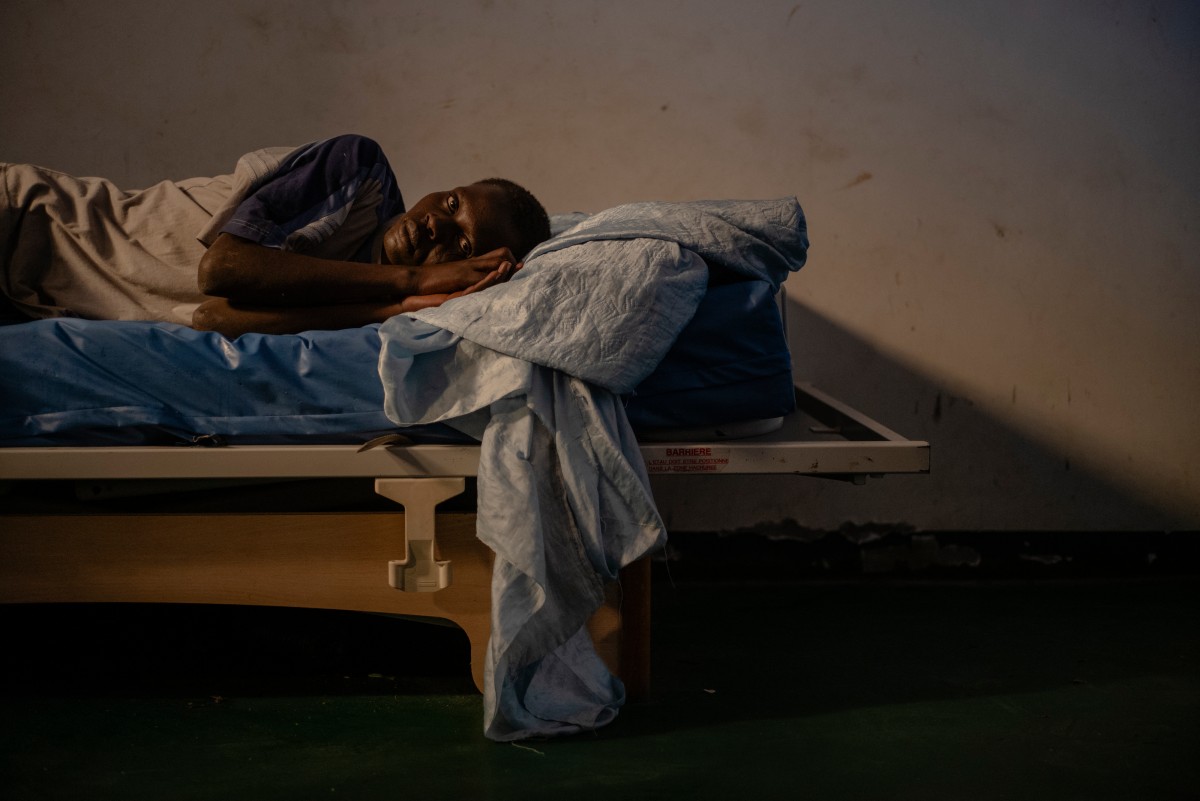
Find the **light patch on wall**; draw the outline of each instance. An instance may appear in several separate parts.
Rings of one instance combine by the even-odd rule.
[[[834,163],[844,161],[850,153],[846,148],[831,141],[825,137],[810,129],[806,128],[800,131],[801,135],[808,141],[808,160],[825,163]]]
[[[746,135],[754,137],[760,137],[767,131],[767,116],[760,105],[756,104],[742,110],[737,114],[734,121],[738,130]]]

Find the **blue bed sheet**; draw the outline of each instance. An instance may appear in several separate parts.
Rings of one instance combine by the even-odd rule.
[[[95,321],[63,318],[0,326],[0,446],[99,445],[359,443],[400,429],[385,415],[378,363],[380,348],[378,326],[284,336],[246,335],[236,340],[167,323]],[[742,281],[711,287],[696,314],[657,369],[627,398],[626,411],[633,428],[707,425],[776,416],[792,410],[791,362],[770,283],[763,281]],[[462,433],[444,424],[404,428],[404,433],[425,442],[468,442]]]

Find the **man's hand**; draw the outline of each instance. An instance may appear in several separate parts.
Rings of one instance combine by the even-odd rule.
[[[439,306],[449,300],[471,294],[505,282],[523,267],[523,263],[512,264],[508,261],[503,261],[500,267],[489,273],[476,283],[464,289],[449,293],[435,293],[411,296],[403,300],[400,305],[402,311],[409,312]],[[490,253],[478,258],[483,259],[490,257],[494,254]],[[508,252],[506,247],[503,251]]]
[[[446,295],[437,305],[447,299],[483,289],[508,280],[520,266],[507,247],[501,247],[487,253],[461,261],[427,264],[416,268],[417,296],[422,297]]]

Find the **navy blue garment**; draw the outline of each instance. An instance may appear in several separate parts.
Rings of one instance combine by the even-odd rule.
[[[375,234],[388,220],[406,210],[393,172],[383,151],[375,141],[359,135],[341,135],[296,149],[265,183],[243,200],[222,230],[265,246],[353,261],[368,262],[373,260],[372,246]]]

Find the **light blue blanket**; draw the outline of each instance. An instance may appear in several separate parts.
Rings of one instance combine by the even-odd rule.
[[[804,264],[808,243],[804,216],[794,198],[777,200],[630,204],[595,215],[538,247],[511,282],[419,313],[392,318],[381,326],[380,368],[388,416],[401,425],[446,422],[481,440],[477,534],[496,554],[492,592],[492,629],[486,666],[484,734],[497,741],[561,734],[599,727],[612,720],[624,700],[624,688],[594,652],[584,625],[603,600],[604,582],[615,579],[620,568],[664,543],[665,529],[655,507],[642,460],[619,399],[650,374],[695,312],[708,283],[709,267],[776,284]]]

